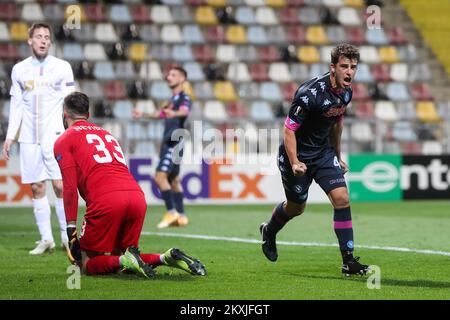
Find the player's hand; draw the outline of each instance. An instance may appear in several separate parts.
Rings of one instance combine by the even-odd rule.
[[[3,157],[5,160],[9,160],[10,159],[9,156],[10,148],[13,142],[14,141],[10,139],[6,139],[4,143],[2,153]]]
[[[134,108],[132,111],[133,118],[142,118],[144,113],[142,110]]]
[[[169,109],[165,108],[167,109],[163,109],[164,114],[165,112],[165,117],[167,118],[171,118],[175,117],[175,112],[173,110]]]
[[[341,168],[344,172],[344,175],[347,171],[348,173],[348,167],[347,163],[343,162],[345,161],[339,160],[339,165],[340,163]]]
[[[69,261],[73,264],[81,265],[81,250],[79,241],[77,237],[77,231],[76,227],[68,227],[67,229],[68,241],[68,247],[67,254]]]
[[[292,165],[292,170],[294,174],[294,176],[302,176],[306,173],[307,167],[303,162],[297,162]]]

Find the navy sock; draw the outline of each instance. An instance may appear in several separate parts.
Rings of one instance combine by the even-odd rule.
[[[279,204],[274,208],[272,216],[268,223],[267,228],[267,232],[269,236],[275,237],[276,235],[284,226],[291,218],[287,215],[283,207],[283,202]]]
[[[183,194],[182,192],[174,192],[173,194],[174,204],[175,202],[175,207],[178,213],[183,214],[184,214]]]
[[[168,189],[170,190],[162,191],[161,193],[163,200],[164,200],[167,211],[170,211],[174,209],[174,199],[172,190]]]
[[[334,209],[334,229],[339,242],[339,246],[344,263],[345,263],[353,258],[354,243],[351,213],[350,207],[345,207],[347,208]]]

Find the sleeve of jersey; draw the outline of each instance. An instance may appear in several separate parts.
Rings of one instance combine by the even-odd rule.
[[[295,97],[295,98],[289,111],[289,113],[285,120],[284,124],[286,128],[294,132],[298,130],[302,124],[304,120],[309,109],[309,99],[306,95],[301,97]]]
[[[21,122],[23,113],[22,94],[22,87],[16,75],[16,70],[17,69],[13,68],[11,77],[12,85],[10,91],[11,98],[10,103],[10,110],[8,126],[7,134],[6,138],[11,140],[15,139],[17,133],[19,129]]]
[[[78,202],[77,179],[77,171],[76,167],[75,162],[71,153],[64,145],[68,145],[61,141],[56,141],[54,149],[55,158],[57,161],[61,171],[63,183],[63,199],[66,218],[67,221],[77,221]]]
[[[64,71],[63,90],[63,96],[65,97],[75,90],[75,83],[72,69],[70,64],[69,63],[65,63]]]
[[[184,112],[189,113],[191,109],[192,103],[189,97],[186,96],[182,104],[180,105],[179,110]]]

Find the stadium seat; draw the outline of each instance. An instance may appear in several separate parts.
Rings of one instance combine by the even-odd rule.
[[[338,12],[337,18],[340,23],[345,26],[361,26],[361,20],[356,10],[356,9],[349,7],[341,7]]]
[[[150,96],[157,100],[167,100],[171,98],[172,96],[172,92],[168,85],[165,81],[154,81],[151,86],[150,92]]]
[[[205,32],[204,34],[205,38],[208,42],[217,43],[224,43],[226,39],[226,35],[224,27],[220,25],[216,25],[214,26],[209,26],[205,28]]]
[[[156,5],[151,7],[151,19],[154,23],[161,24],[170,24],[174,23],[174,21],[169,6],[163,5]]]
[[[375,116],[380,119],[386,121],[390,122],[397,121],[399,117],[394,105],[391,101],[377,101],[375,105]]]
[[[232,83],[228,81],[219,81],[214,84],[214,94],[216,98],[222,101],[236,101],[237,97]]]
[[[450,102],[440,102],[438,106],[438,113],[440,117],[448,121],[449,119],[450,121]]]
[[[185,44],[182,44],[178,45],[174,45],[172,48],[172,59],[176,61],[180,61],[182,62],[189,61],[193,61],[194,57],[190,46]]]
[[[178,6],[172,6],[171,9],[173,21],[180,24],[189,24],[194,22],[194,19],[193,14],[190,7],[182,5]]]
[[[299,8],[299,22],[304,25],[318,25],[322,22],[321,21],[318,8],[308,6],[304,6],[304,7]]]
[[[272,81],[281,82],[288,82],[292,80],[290,72],[287,64],[283,62],[277,62],[269,65],[269,69],[268,73],[270,78]]]
[[[331,25],[333,26],[328,26],[326,29],[326,37],[328,41],[334,44],[343,43],[348,41],[346,33],[343,27],[339,26]]]
[[[43,13],[44,16],[46,21],[55,22],[63,21],[64,19],[64,9],[60,6],[57,4],[45,4],[42,9]],[[0,20],[4,20],[1,18],[0,16]]]
[[[149,53],[149,56],[153,59],[160,61],[164,61],[171,60],[171,48],[168,44],[164,43],[159,43],[161,44],[156,44],[151,46]]]
[[[404,63],[396,63],[391,65],[390,70],[390,78],[394,81],[404,82],[407,81],[408,77],[408,65]]]
[[[415,107],[415,103],[412,101],[406,101],[402,102],[397,102],[396,105],[396,109],[398,113],[399,118],[403,120],[407,120],[411,121],[417,119],[417,116]]]
[[[249,66],[250,74],[252,78],[253,81],[257,81],[259,82],[264,81],[268,81],[269,80],[268,69],[268,65],[264,63],[255,63],[257,64],[252,64]]]
[[[22,22],[12,22],[10,25],[10,34],[11,40],[16,41],[26,41],[28,38],[28,25]]]
[[[236,8],[235,15],[236,20],[239,24],[248,25],[252,25],[256,23],[256,21],[253,9],[250,7],[245,6],[241,6]]]
[[[225,62],[231,62],[236,61],[236,47],[233,45],[228,45],[222,44],[217,46],[216,58],[218,61]]]
[[[188,79],[191,81],[201,81],[205,80],[205,76],[201,67],[200,64],[194,61],[192,61],[184,63],[183,67],[186,71],[188,75]]]
[[[247,109],[243,101],[239,100],[237,100],[237,101],[229,103],[228,103],[226,108],[227,112],[230,117],[239,118],[246,118],[247,116]]]
[[[364,63],[359,63],[358,66],[355,78],[356,82],[369,83],[374,81],[373,77],[368,64]]]
[[[63,57],[64,59],[72,61],[72,60],[79,61],[84,60],[84,54],[83,49],[81,45],[77,43],[72,43],[68,42],[63,44]]]
[[[195,13],[195,18],[197,23],[201,25],[214,25],[218,24],[217,18],[212,7],[208,6],[200,6],[196,8]]]
[[[257,25],[258,24],[265,25],[275,25],[279,23],[273,8],[266,6],[262,6],[256,8],[255,16]]]
[[[193,45],[192,48],[193,53],[196,60],[200,63],[208,63],[214,60],[215,58],[215,53],[213,50],[212,46],[208,45]]]
[[[101,44],[97,43],[89,43],[85,45],[84,49],[84,53],[85,59],[90,60],[96,61],[99,60],[107,60],[107,57],[104,48]]]
[[[274,44],[278,45],[282,45],[286,43],[287,41],[287,36],[285,30],[283,26],[278,25],[276,26],[268,26],[266,29],[267,36],[268,42]]]
[[[260,94],[259,90],[259,86],[257,83],[253,82],[246,82],[239,84],[238,94],[240,98],[248,100],[260,99],[259,93]]]
[[[147,63],[145,62],[140,64],[139,76],[141,79],[150,80],[161,80],[164,78],[163,77],[159,63],[155,61],[152,61]]]
[[[136,62],[141,62],[147,59],[147,52],[148,48],[146,44],[144,43],[134,43],[129,47],[129,51],[128,56],[131,61]]]
[[[375,136],[374,135],[372,128],[369,123],[365,122],[356,122],[358,123],[353,123],[351,126],[351,135],[352,139],[358,142],[368,142],[373,141]]]
[[[425,122],[430,122],[432,123],[441,121],[441,119],[437,111],[436,106],[433,101],[421,101],[416,104],[416,109],[418,118],[422,121]]]
[[[408,44],[408,45],[398,47],[398,54],[401,60],[408,63],[415,62],[418,60],[418,55],[416,47],[412,44]]]
[[[134,5],[130,5],[129,8],[132,19],[134,23],[147,23],[151,22],[151,13],[150,8],[143,4],[136,4]]]
[[[123,136],[122,131],[122,127],[119,123],[109,121],[111,122],[106,122],[103,124],[103,128],[109,132],[114,136],[117,137],[121,137]]]
[[[194,88],[195,96],[200,100],[206,100],[215,98],[213,94],[213,88],[211,82],[207,81],[201,81],[203,82],[198,82],[194,83]]]
[[[129,98],[134,100],[137,99],[147,99],[148,97],[146,88],[147,88],[145,81],[141,80],[134,80],[134,78],[128,78],[128,80],[133,80],[128,82],[126,86],[127,92]]]
[[[426,63],[422,63],[418,62],[420,63],[413,63],[410,68],[410,72],[408,77],[408,81],[412,82],[421,81],[428,81],[432,79],[431,72],[427,64]]]
[[[282,95],[279,87],[277,83],[269,82],[262,82],[259,89],[260,98],[270,101],[278,102],[282,99]]]
[[[141,25],[138,32],[142,39],[142,40],[147,42],[152,43],[160,42],[161,38],[160,37],[160,30],[159,26],[151,24],[144,24],[142,25]]]
[[[256,25],[258,26],[250,26],[247,28],[247,32],[246,36],[248,40],[249,43],[257,44],[261,45],[262,44],[267,44],[268,40],[267,35],[265,30],[262,26]]]
[[[236,62],[238,63],[230,63],[228,67],[227,74],[227,79],[234,82],[235,81],[239,82],[244,81],[249,81],[251,80],[250,75],[247,64],[240,62]]]
[[[367,29],[366,34],[366,39],[368,44],[377,45],[385,45],[389,44],[389,40],[383,29]]]
[[[205,42],[205,40],[201,31],[198,25],[184,25],[182,31],[182,37],[185,42],[190,43],[198,43],[200,44]]]
[[[112,4],[110,8],[110,21],[113,23],[131,23],[132,19],[127,5],[121,4]]]
[[[318,51],[316,47],[312,46],[301,46],[298,50],[298,58],[301,62],[308,63],[316,63],[320,62],[320,56]]]
[[[353,104],[355,112],[355,116],[358,118],[363,119],[373,119],[375,116],[374,106],[373,102],[369,101],[361,101]]]
[[[266,101],[255,101],[251,103],[250,110],[250,117],[253,121],[258,122],[263,122],[272,121],[274,120],[274,116],[273,114],[271,105]]]
[[[126,91],[124,85],[122,81],[115,80],[115,81],[106,82],[104,89],[105,95],[106,98],[110,100],[116,100],[125,99],[126,97]]]
[[[257,7],[264,6],[265,4],[265,0],[244,0],[246,5],[252,7]]]
[[[112,64],[110,61],[99,61],[97,62],[96,62],[93,70],[93,74],[96,79],[101,80],[111,80],[116,79],[116,75]]]
[[[119,100],[114,103],[113,112],[115,118],[122,119],[127,119],[129,120],[133,118],[132,115],[133,105],[131,101],[129,100]]]
[[[17,21],[19,18],[18,7],[15,3],[9,2],[11,3],[0,3],[0,21]]]
[[[243,26],[235,25],[230,25],[226,30],[226,39],[229,43],[240,44],[244,44],[248,42],[246,34],[245,29]]]
[[[372,46],[366,46],[364,45],[359,48],[361,60],[363,62],[371,64],[376,64],[380,62],[380,58],[377,50],[376,47]]]
[[[388,64],[376,64],[372,66],[372,74],[376,81],[379,82],[388,82],[392,80],[390,76],[390,69]]]
[[[81,82],[80,87],[81,91],[93,99],[103,99],[104,97],[104,92],[99,81],[98,81],[85,80]]]
[[[357,45],[361,45],[366,43],[365,35],[363,31],[360,27],[350,27],[346,29],[346,36],[350,44],[351,43]]]
[[[79,29],[74,29],[73,31],[73,35],[78,42],[93,42],[97,40],[95,36],[95,28],[94,24],[90,23],[83,23]]]
[[[180,28],[178,25],[174,24],[166,24],[161,27],[161,39],[163,42],[170,43],[179,43],[183,41]]]
[[[364,4],[364,0],[344,0],[345,7],[346,6],[348,6],[360,8],[364,7],[365,3]]]
[[[279,12],[279,19],[281,23],[281,24],[286,25],[290,24],[297,25],[299,22],[298,12],[297,8],[293,7],[284,7],[286,8],[282,8]]]
[[[105,11],[105,7],[101,4],[86,4],[84,7],[87,20],[91,22],[106,22],[107,20],[107,16]]]
[[[21,18],[22,20],[31,22],[38,21],[42,21],[44,20],[44,16],[39,3],[25,3],[22,7]]]
[[[3,22],[0,22],[0,41],[4,42],[8,42],[10,39],[9,30],[7,24]]]
[[[402,27],[398,26],[391,28],[388,32],[388,37],[391,44],[396,45],[403,45],[407,43],[408,42],[403,30]]]
[[[365,84],[361,83],[352,83],[353,95],[353,100],[368,100],[369,98],[367,87]]]
[[[125,126],[126,133],[126,137],[131,140],[134,139],[144,139],[147,137],[147,133],[145,129],[144,130],[145,126],[143,123],[139,122],[127,122]]]
[[[329,64],[315,63],[316,64],[312,64],[309,69],[309,78],[313,78],[319,76],[320,76],[329,71]]]
[[[427,84],[425,83],[417,83],[412,85],[411,90],[412,97],[416,100],[433,100],[434,98]]]
[[[263,62],[272,62],[279,61],[281,57],[280,58],[280,53],[278,48],[274,46],[270,45],[272,46],[259,46],[257,50],[258,51],[259,59]]]
[[[291,64],[291,73],[293,80],[295,80],[301,82],[309,78],[309,69],[308,65],[301,63],[293,63],[295,64]]]
[[[247,45],[245,46],[238,46],[236,51],[237,57],[239,61],[250,62],[259,61],[260,59],[257,51],[254,45]]]
[[[307,41],[311,44],[318,45],[323,45],[328,43],[328,41],[325,30],[322,26],[310,26],[309,28],[308,26],[306,33],[306,37]]]
[[[425,155],[442,155],[443,153],[443,147],[441,142],[439,141],[435,141],[431,140],[429,141],[424,141],[422,145],[422,153]]]
[[[136,103],[136,109],[140,110],[146,113],[151,113],[157,110],[153,101],[154,100],[147,99],[145,100],[138,100]]]
[[[118,38],[114,28],[112,24],[110,23],[98,23],[95,28],[95,39],[100,42],[117,42]]]
[[[204,111],[203,113],[205,118],[211,121],[218,122],[223,122],[227,120],[227,115],[224,104],[222,101],[213,100],[211,101],[206,101],[204,107]]]
[[[153,142],[149,141],[138,141],[136,144],[134,151],[134,154],[139,155],[146,156],[150,155],[158,153],[157,152],[156,148]]]
[[[116,77],[119,79],[133,79],[135,78],[135,74],[133,65],[132,61],[120,61],[116,63],[115,70]]]
[[[410,99],[410,96],[407,88],[405,84],[400,82],[391,82],[387,84],[387,88],[386,92],[389,99],[393,101],[405,101]]]
[[[417,139],[417,135],[412,127],[411,122],[407,121],[398,121],[393,124],[392,134],[394,139],[402,142],[403,141],[416,141]]]
[[[287,83],[281,84],[281,88],[283,97],[283,100],[289,102],[289,103],[293,100],[294,96],[295,93],[298,87],[298,84],[294,82],[291,82]]]
[[[320,47],[320,58],[323,63],[329,64],[331,59],[331,52],[333,48],[333,46],[325,46],[325,45]],[[359,70],[359,66],[358,64],[358,68]]]
[[[395,47],[393,46],[382,46],[384,47],[380,47],[378,51],[379,52],[379,56],[381,61],[387,63],[395,63],[400,61],[399,55]]]
[[[306,37],[304,29],[302,26],[291,25],[287,27],[287,41],[290,43],[299,45],[300,44],[305,44],[306,42]]]

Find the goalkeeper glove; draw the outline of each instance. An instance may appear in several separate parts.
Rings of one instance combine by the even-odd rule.
[[[81,250],[79,241],[77,237],[77,231],[76,227],[72,226],[68,226],[67,228],[68,242],[67,255],[69,260],[72,264],[81,265]]]

